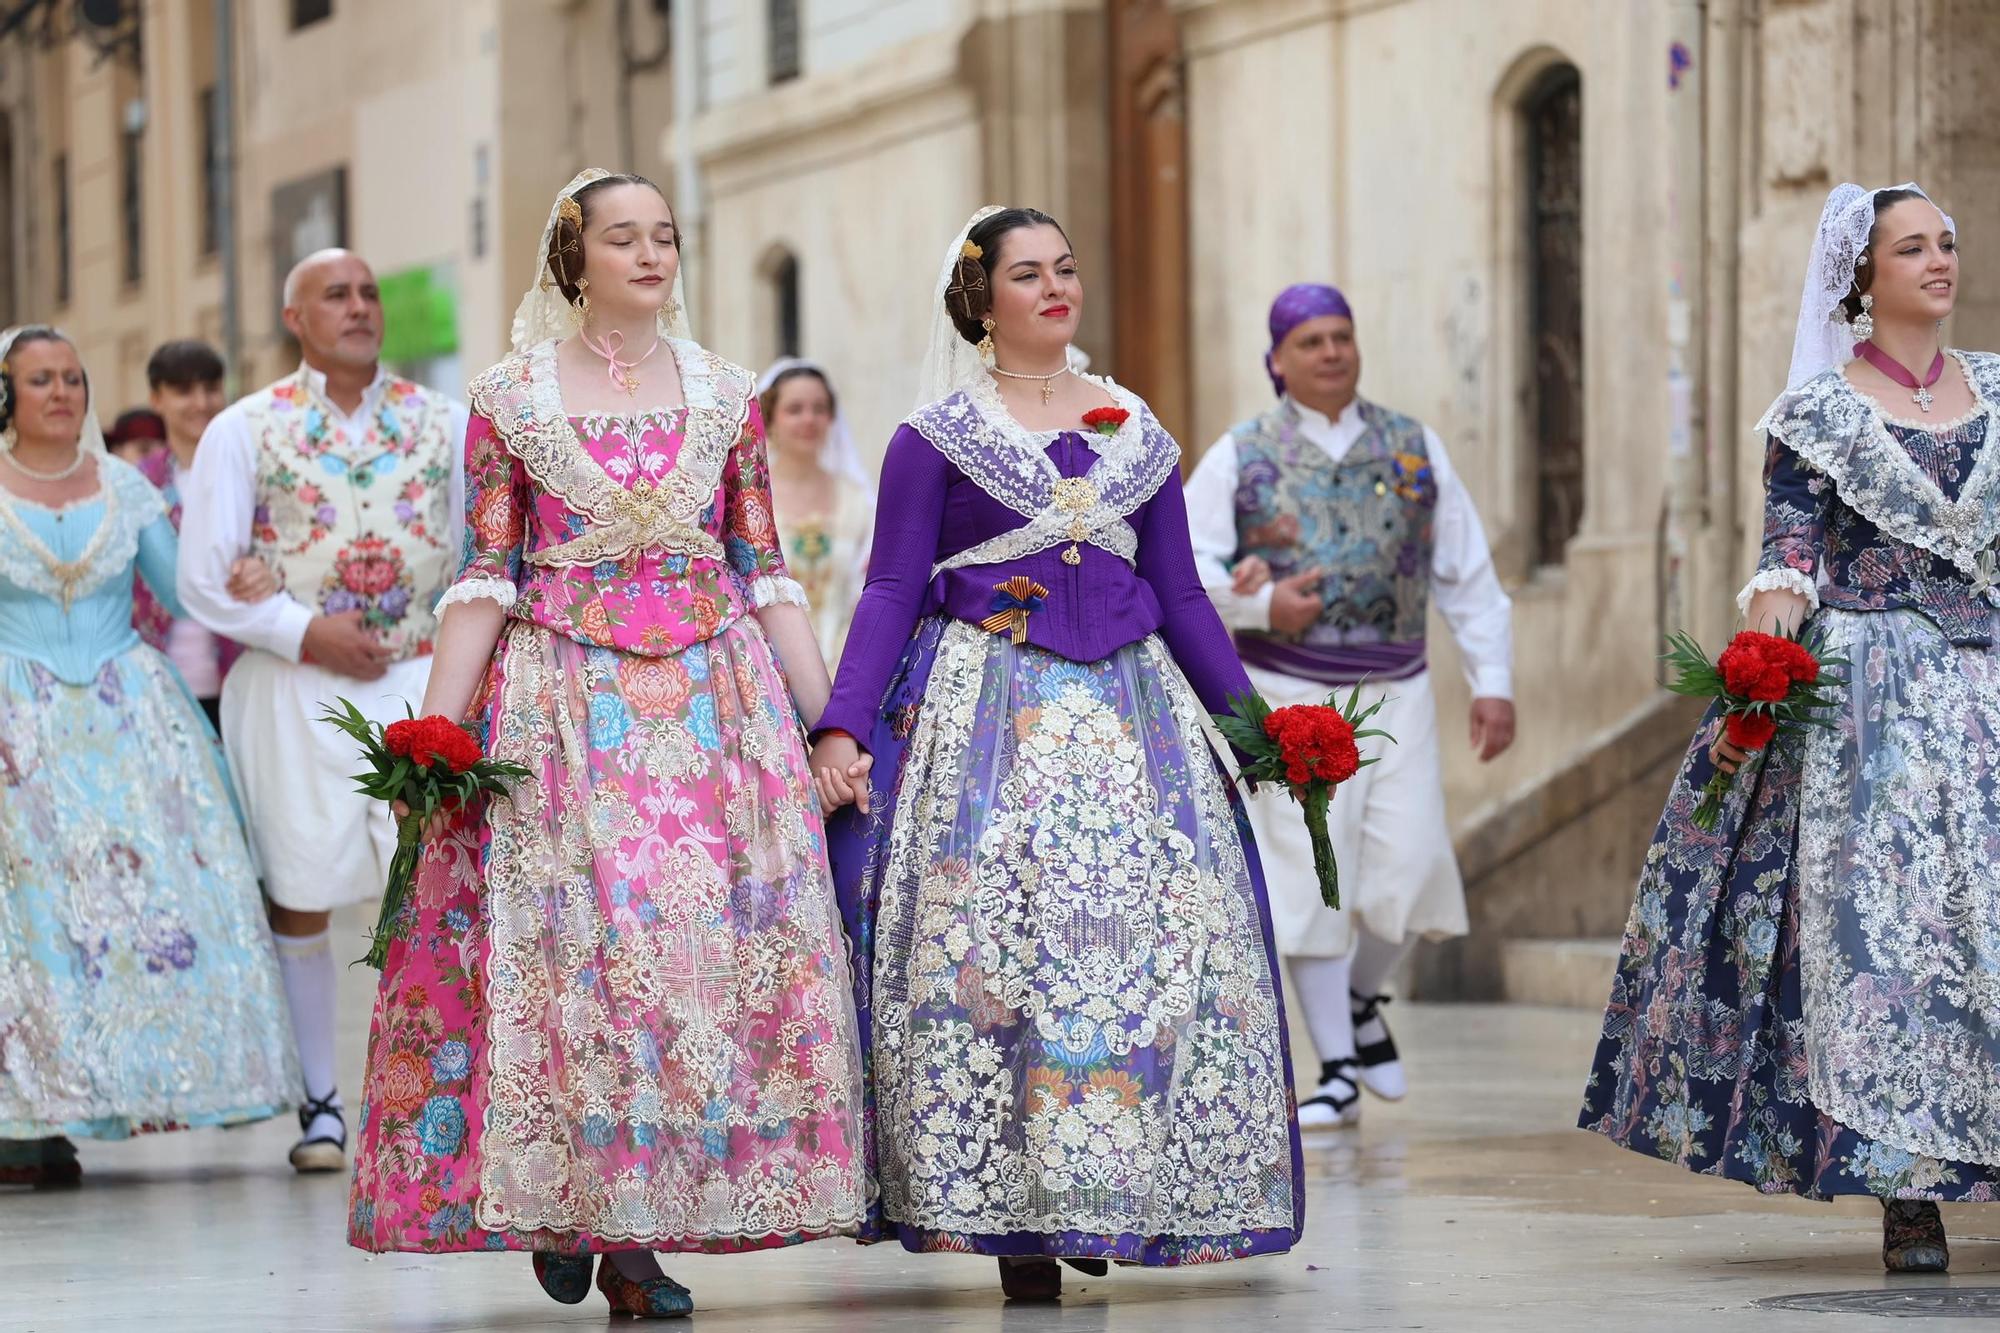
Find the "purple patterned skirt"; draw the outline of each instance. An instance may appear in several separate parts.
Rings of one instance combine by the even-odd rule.
[[[1217,1261],[1289,1249],[1302,1231],[1302,1174],[1284,1018],[1264,885],[1242,808],[1203,736],[1201,707],[1157,637],[1132,643],[1104,660],[1081,664],[950,619],[921,622],[866,743],[875,760],[872,814],[845,813],[829,827],[830,857],[852,948],[868,1081],[866,1142],[880,1190],[861,1239],[899,1239],[909,1250],[1098,1257],[1155,1265]]]

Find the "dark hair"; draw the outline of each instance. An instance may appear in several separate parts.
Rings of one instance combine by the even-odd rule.
[[[107,444],[114,445],[139,440],[158,440],[163,441],[167,438],[164,420],[159,414],[147,408],[133,408],[119,414],[105,435]]]
[[[146,372],[150,389],[156,390],[164,386],[184,389],[198,385],[220,384],[225,374],[224,362],[218,352],[206,342],[196,339],[178,339],[163,343],[154,350],[147,363]]]
[[[41,342],[58,342],[75,349],[75,344],[65,334],[49,325],[29,325],[22,327],[8,350],[9,357],[25,345]],[[11,366],[8,361],[0,360],[0,431],[12,426],[17,399]],[[90,400],[90,387],[87,372],[83,375],[87,407]]]
[[[1841,309],[1850,324],[1862,314],[1861,295],[1870,289],[1876,267],[1872,264],[1857,265],[1849,293],[1842,299]],[[1874,218],[1878,221],[1884,213],[1897,204],[1911,200],[1930,202],[1919,190],[1897,188],[1881,190],[1874,195],[1873,204]],[[1869,248],[1873,246],[1873,227],[1871,226]]]
[[[977,345],[987,334],[981,322],[991,309],[991,279],[998,263],[1002,239],[1012,231],[1039,226],[1053,227],[1067,239],[1067,234],[1054,218],[1034,208],[1005,208],[972,226],[966,242],[981,253],[976,257],[962,253],[946,295],[946,309],[964,340]]]
[[[793,366],[780,373],[759,397],[759,408],[768,426],[779,399],[782,387],[789,382],[802,378],[810,378],[819,382],[827,396],[830,414],[837,414],[837,400],[833,387],[825,374],[815,366]]]
[[[665,201],[664,192],[651,179],[632,173],[618,173],[599,178],[578,189],[572,197],[576,202],[581,223],[559,215],[550,237],[549,248],[545,259],[551,280],[569,303],[575,306],[584,291],[578,284],[584,269],[583,225],[587,225],[591,211],[590,199],[599,192],[622,185],[639,185],[651,189]],[[676,248],[680,248],[681,238],[676,218],[674,226]]]

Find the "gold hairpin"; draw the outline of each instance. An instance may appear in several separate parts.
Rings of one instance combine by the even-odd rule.
[[[580,230],[583,224],[582,210],[574,196],[566,194],[559,202],[557,210],[559,219]]]
[[[960,246],[960,253],[962,257],[975,260],[983,259],[983,249],[974,242],[967,240]]]

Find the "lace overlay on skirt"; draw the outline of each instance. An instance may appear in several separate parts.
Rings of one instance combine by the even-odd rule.
[[[851,1232],[865,1213],[867,1190],[860,1139],[860,1060],[849,973],[796,716],[763,631],[747,617],[672,656],[642,657],[580,643],[525,621],[508,622],[481,707],[493,756],[527,765],[534,776],[430,844],[384,972],[372,1032],[349,1224],[350,1242],[366,1250],[747,1250]]]
[[[892,829],[873,889],[879,895],[873,971],[875,1134],[883,1216],[896,1222],[956,1233],[1078,1232],[1106,1236],[1220,1237],[1295,1226],[1289,1096],[1279,1008],[1258,905],[1227,791],[1202,738],[1200,705],[1156,637],[1083,665],[953,622],[944,631],[899,778]]]
[[[1833,650],[1853,663],[1838,728],[1811,732],[1804,768],[1799,850],[1801,971],[1812,1099],[1825,1113],[1862,1134],[1932,1157],[2000,1166],[2000,834],[2000,654],[1972,647],[1955,647],[1924,617],[1911,611],[1860,612],[1822,611]]]

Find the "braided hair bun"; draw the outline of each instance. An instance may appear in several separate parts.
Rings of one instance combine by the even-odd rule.
[[[1045,225],[1063,231],[1061,225],[1044,212],[1031,208],[1004,208],[972,226],[946,290],[945,307],[961,337],[975,346],[987,336],[982,321],[992,310],[991,280],[999,260],[1001,244],[1008,232]]]

